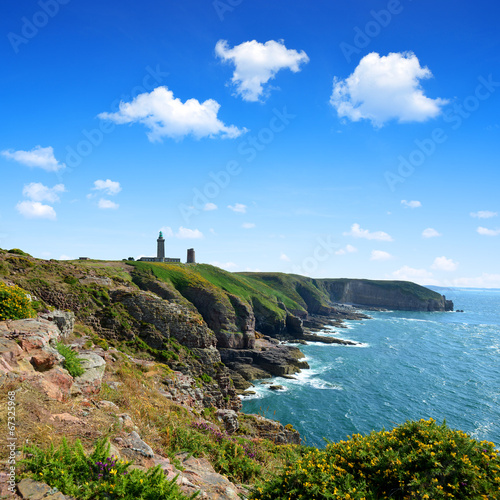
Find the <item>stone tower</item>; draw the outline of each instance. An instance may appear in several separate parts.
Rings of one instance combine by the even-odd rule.
[[[187,263],[195,263],[195,250],[191,248],[187,250]]]
[[[163,260],[165,257],[165,239],[164,239],[161,231],[160,230],[159,236],[157,240],[157,258]]]

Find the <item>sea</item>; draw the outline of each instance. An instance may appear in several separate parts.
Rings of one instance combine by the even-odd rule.
[[[439,424],[445,420],[448,426],[466,432],[476,439],[491,441],[500,449],[500,289],[454,289],[438,290],[454,302],[454,307],[465,312],[365,311],[372,319],[346,322],[347,328],[327,327],[321,334],[360,342],[361,346],[311,343],[299,346],[311,368],[298,373],[294,380],[279,377],[255,382],[255,395],[243,398],[243,412],[263,415],[292,426],[301,433],[303,444],[322,448],[329,441],[340,441],[355,433],[366,434],[384,429],[389,430],[405,421],[434,418]],[[273,391],[266,382],[282,385],[285,390]]]

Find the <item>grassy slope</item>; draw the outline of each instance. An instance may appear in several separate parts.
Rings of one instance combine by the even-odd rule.
[[[304,296],[311,294],[312,297],[324,305],[328,305],[333,300],[338,300],[334,297],[331,297],[327,290],[328,284],[342,284],[354,281],[358,281],[379,287],[385,290],[398,290],[404,294],[411,295],[422,301],[432,299],[439,300],[442,295],[429,289],[411,282],[401,281],[361,280],[356,280],[343,278],[335,279],[314,279],[301,276],[279,273],[239,273],[240,276],[244,276],[255,283],[260,282],[268,284],[276,290],[280,291],[300,304],[305,305]]]
[[[244,300],[247,304],[252,305],[257,301],[264,307],[281,317],[284,313],[277,303],[283,302],[288,309],[303,308],[281,290],[272,288],[263,282],[225,271],[219,268],[206,264],[174,264],[160,263],[130,262],[134,267],[143,272],[151,272],[157,279],[170,283],[181,292],[187,287],[200,286],[210,290],[215,294],[233,294]]]

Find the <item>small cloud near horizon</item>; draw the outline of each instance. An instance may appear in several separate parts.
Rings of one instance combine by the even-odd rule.
[[[102,198],[100,198],[98,202],[98,208],[101,209],[105,209],[103,210],[109,209],[114,210],[119,208],[119,204],[116,203],[110,200]]]
[[[422,237],[426,238],[430,238],[442,236],[438,231],[433,228],[426,228],[422,233]]]
[[[228,205],[227,209],[228,208],[234,212],[239,213],[246,213],[247,209],[247,206],[243,204],[239,203],[235,203],[235,205]]]
[[[370,260],[375,261],[385,261],[393,259],[393,256],[389,253],[385,251],[377,250],[372,250]]]
[[[480,211],[476,212],[471,212],[470,215],[471,217],[480,218],[490,218],[495,217],[499,214],[497,212],[487,211]]]
[[[22,215],[27,218],[36,218],[54,220],[56,219],[56,213],[53,207],[41,203],[37,201],[30,201],[26,200],[18,203],[16,206],[17,211]]]
[[[451,259],[447,258],[444,256],[440,257],[437,257],[431,266],[432,269],[444,271],[455,271],[458,267],[458,262],[455,262]]]
[[[351,226],[351,230],[348,232],[344,232],[343,235],[347,236],[351,236],[357,238],[361,238],[371,240],[389,241],[393,241],[393,238],[387,233],[380,231],[371,232],[368,230],[361,228],[359,224],[355,223]]]
[[[336,255],[344,255],[348,253],[354,253],[358,251],[359,250],[355,247],[349,244],[348,243],[345,247],[340,249],[336,251],[335,252]]]
[[[490,229],[483,227],[479,226],[477,229],[477,231],[480,235],[489,236],[495,236],[500,235],[500,229]]]
[[[406,208],[418,208],[422,207],[422,205],[420,201],[415,200],[409,201],[405,200],[401,200],[401,204]]]

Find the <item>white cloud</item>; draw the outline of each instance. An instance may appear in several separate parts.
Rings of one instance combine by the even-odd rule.
[[[109,195],[115,195],[121,191],[122,189],[119,182],[115,181],[112,181],[109,179],[105,180],[98,180],[94,181],[94,186],[92,190],[102,191]]]
[[[61,163],[55,158],[53,149],[51,146],[43,148],[39,145],[29,151],[20,150],[16,151],[10,150],[5,150],[0,153],[8,159],[11,159],[29,167],[38,167],[50,172],[55,172],[65,167],[65,163]]]
[[[371,232],[368,230],[362,229],[359,224],[356,223],[351,226],[351,232],[344,232],[343,234],[347,236],[352,236],[356,238],[362,238],[370,240],[393,241],[392,237],[388,234],[381,231]]]
[[[24,186],[23,191],[23,195],[29,198],[34,201],[40,202],[45,201],[51,202],[55,202],[59,201],[58,193],[62,193],[65,192],[65,188],[63,184],[58,184],[51,188],[48,187],[40,183],[31,183]]]
[[[221,268],[227,270],[229,270],[234,269],[238,267],[234,262],[229,262],[223,263],[216,261],[212,261],[214,262],[210,262],[210,265]]]
[[[160,228],[160,230],[162,233],[164,238],[166,238],[173,237],[174,235],[173,231],[170,227],[166,226],[164,226]]]
[[[476,212],[472,212],[469,214],[473,217],[480,218],[491,218],[497,216],[498,214],[497,212],[487,211],[480,211]]]
[[[120,206],[116,203],[110,200],[102,198],[100,198],[98,203],[98,207],[101,209],[118,209],[119,207]]]
[[[444,271],[455,271],[458,267],[458,263],[453,261],[452,259],[447,258],[444,256],[440,257],[437,257],[434,261],[431,267],[432,269]]]
[[[228,205],[228,208],[234,212],[241,213],[246,213],[247,207],[246,205],[238,203],[237,202],[234,206]]]
[[[218,208],[216,204],[209,202],[208,203],[207,202],[203,208],[204,211],[212,211],[217,209]]]
[[[421,202],[419,201],[414,200],[410,201],[405,200],[401,200],[401,204],[407,208],[418,208],[422,206]]]
[[[451,286],[475,287],[476,288],[500,288],[500,274],[493,274],[483,273],[480,277],[466,278],[457,278],[453,280]]]
[[[161,141],[163,136],[179,140],[191,133],[195,138],[211,137],[234,138],[247,131],[238,129],[235,125],[227,126],[217,118],[220,106],[215,100],[209,99],[201,103],[196,99],[192,98],[183,103],[179,98],[174,98],[173,92],[164,86],[160,86],[149,93],[140,94],[128,103],[121,101],[119,107],[119,111],[115,113],[99,113],[98,118],[110,120],[118,124],[141,123],[149,129],[147,134],[150,141]]]
[[[479,226],[477,229],[477,231],[480,235],[491,236],[495,236],[500,235],[500,229],[496,229],[494,230]]]
[[[406,265],[391,274],[396,279],[405,281],[420,280],[425,280],[429,281],[432,278],[433,274],[425,269],[418,269],[410,267]]]
[[[255,223],[251,223],[247,222],[242,224],[242,228],[249,229],[255,228],[256,226],[256,224]]]
[[[436,230],[432,228],[426,228],[422,233],[422,237],[427,238],[438,237],[442,235]]]
[[[303,51],[299,52],[295,50],[286,48],[282,40],[278,41],[270,40],[263,44],[254,40],[245,42],[230,49],[226,40],[218,40],[215,49],[216,55],[225,61],[231,62],[236,66],[231,81],[235,85],[237,94],[247,101],[256,101],[269,91],[264,86],[269,80],[273,79],[279,70],[287,68],[295,73],[300,71],[300,65],[309,61],[307,54]]]
[[[56,219],[56,213],[53,207],[41,203],[37,201],[22,201],[17,204],[16,208],[20,214],[27,218],[44,218],[54,220]]]
[[[392,259],[394,257],[389,253],[384,251],[378,250],[372,250],[370,260],[375,261],[384,261]]]
[[[334,77],[333,90],[330,102],[341,118],[345,117],[353,121],[364,119],[370,120],[374,126],[380,127],[386,122],[396,118],[399,122],[421,122],[437,116],[441,113],[441,108],[449,101],[442,99],[431,99],[425,96],[420,84],[420,80],[433,77],[431,71],[426,67],[421,67],[418,59],[412,52],[394,53],[381,57],[378,53],[372,52],[364,57],[351,75],[344,80]]]
[[[286,254],[282,252],[280,256],[280,260],[288,262],[291,262],[291,260]]]
[[[74,260],[74,258],[66,255],[64,254],[62,254],[59,258],[58,260]]]
[[[358,251],[357,248],[349,244],[342,248],[340,249],[335,252],[336,255],[343,255],[347,253],[354,253]]]
[[[184,239],[199,239],[203,238],[203,236],[202,232],[197,229],[191,229],[185,228],[181,226],[175,235],[177,237],[175,238]]]

